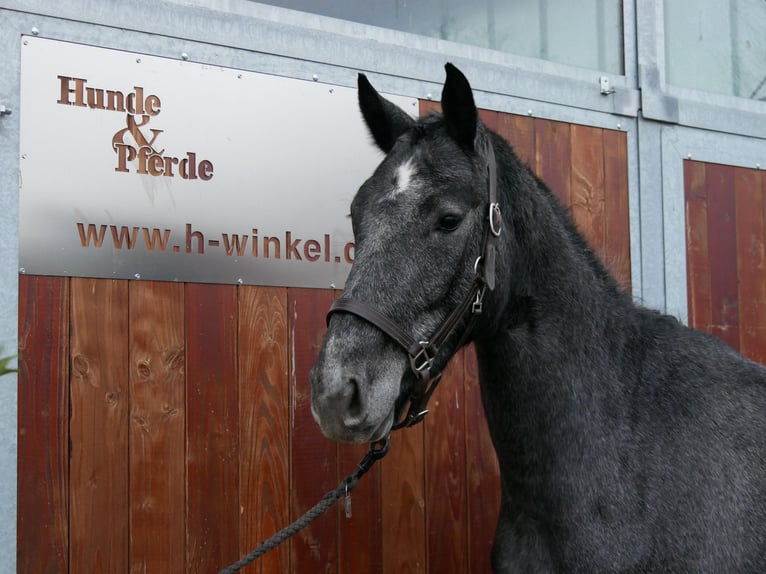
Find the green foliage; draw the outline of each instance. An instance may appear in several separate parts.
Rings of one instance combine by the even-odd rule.
[[[9,356],[7,357],[0,358],[0,376],[10,373],[17,372],[17,369],[8,366],[15,357],[16,356]]]

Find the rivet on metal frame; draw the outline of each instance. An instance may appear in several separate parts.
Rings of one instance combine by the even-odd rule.
[[[607,95],[615,93],[615,89],[610,86],[610,82],[608,76],[599,76],[600,93],[603,95]]]

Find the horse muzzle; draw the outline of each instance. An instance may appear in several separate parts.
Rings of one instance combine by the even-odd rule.
[[[394,408],[395,400],[386,400],[387,393],[371,392],[373,385],[363,379],[348,372],[325,369],[319,364],[313,368],[310,375],[312,384],[311,411],[315,420],[326,437],[337,442],[361,443],[379,440],[388,435],[394,423]]]

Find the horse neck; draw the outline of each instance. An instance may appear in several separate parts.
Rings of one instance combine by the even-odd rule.
[[[483,402],[501,466],[525,473],[524,481],[550,476],[549,468],[561,465],[570,473],[572,464],[590,460],[589,445],[598,445],[598,436],[608,436],[613,413],[604,413],[605,397],[612,392],[608,384],[612,352],[606,347],[621,344],[620,319],[628,302],[542,182],[526,170],[505,175],[516,182],[513,189],[505,182],[502,201],[510,207],[504,215],[511,218],[508,233],[499,249],[498,264],[499,283],[494,298],[492,326],[476,337]],[[620,409],[619,395],[612,408]]]
[[[501,145],[497,153],[503,166],[499,175],[499,198],[501,206],[507,206],[503,215],[509,223],[507,232],[502,235],[498,251],[498,280],[500,287],[495,298],[496,313],[501,320],[497,325],[506,328],[527,320],[550,318],[562,325],[578,325],[585,320],[586,324],[593,324],[602,316],[608,316],[629,301],[586,242],[565,210],[544,183],[506,147]]]

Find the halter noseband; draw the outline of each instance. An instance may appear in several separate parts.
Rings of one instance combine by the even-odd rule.
[[[409,399],[410,405],[406,416],[393,426],[393,430],[414,425],[422,421],[427,412],[427,403],[441,379],[441,372],[432,373],[433,362],[441,347],[468,316],[468,320],[456,349],[461,348],[470,334],[477,318],[482,312],[483,299],[487,288],[493,291],[495,284],[496,241],[502,230],[503,223],[497,198],[496,181],[496,164],[492,146],[489,141],[486,150],[489,205],[481,252],[474,265],[475,277],[470,289],[459,305],[455,307],[430,339],[418,340],[412,337],[393,320],[368,303],[352,297],[341,297],[332,304],[327,315],[328,324],[332,313],[342,312],[353,314],[367,321],[389,336],[407,352],[411,369],[416,376],[416,383]]]

